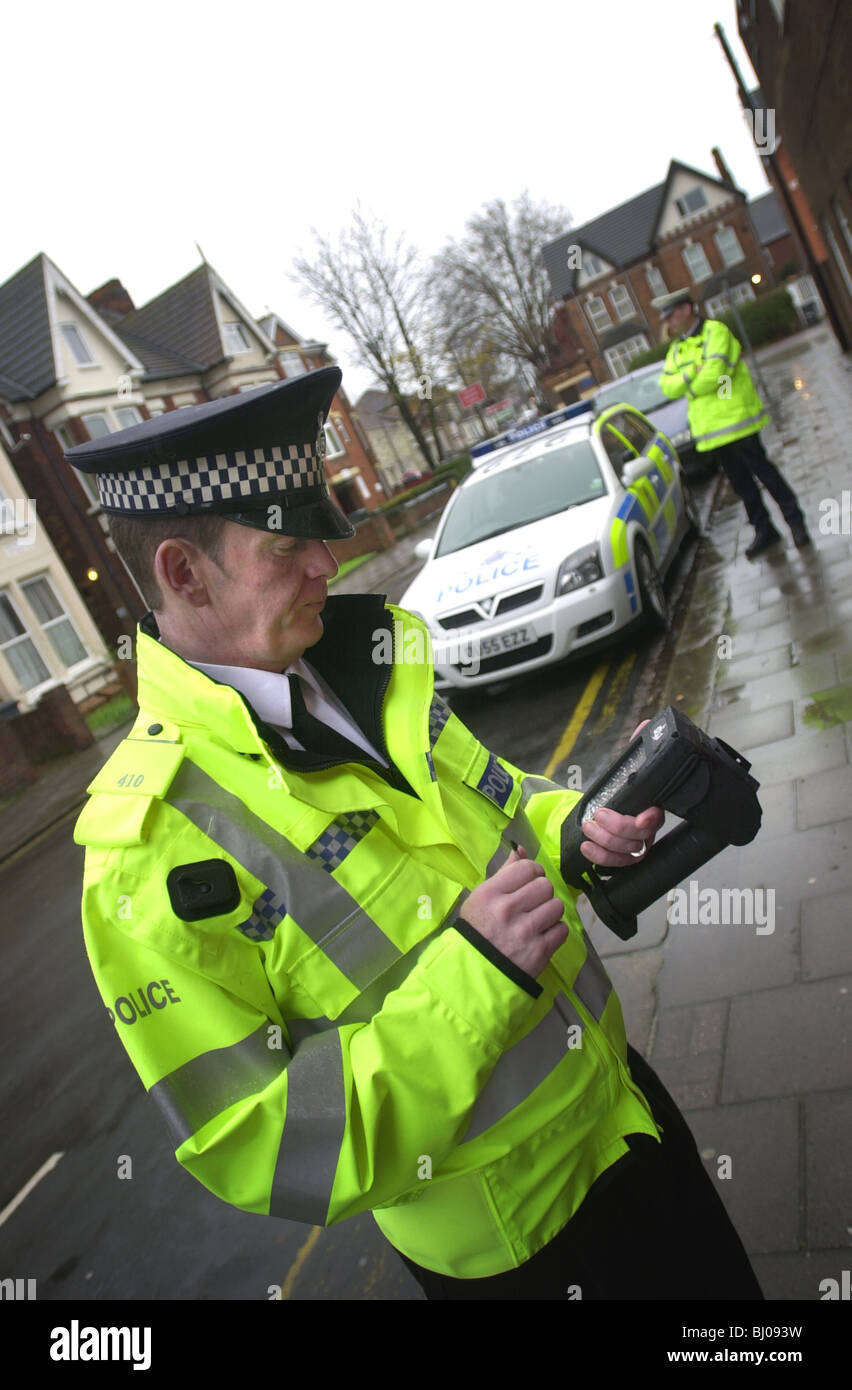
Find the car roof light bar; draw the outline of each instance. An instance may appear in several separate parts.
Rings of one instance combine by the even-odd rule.
[[[584,400],[570,405],[539,419],[507,431],[502,434],[472,446],[469,451],[471,458],[477,458],[510,444],[517,442],[545,431],[569,419],[591,411],[591,402]]]

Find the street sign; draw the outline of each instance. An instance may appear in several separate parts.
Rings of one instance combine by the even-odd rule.
[[[485,414],[492,414],[501,413],[508,409],[513,409],[511,400],[508,397],[485,408]]]
[[[465,388],[458,392],[458,397],[462,406],[467,407],[471,407],[484,401],[486,397],[484,390],[481,384],[477,382]]]

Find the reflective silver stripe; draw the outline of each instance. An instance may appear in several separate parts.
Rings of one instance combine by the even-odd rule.
[[[477,1137],[520,1105],[563,1059],[568,1048],[567,1026],[575,1025],[583,1029],[583,1021],[566,997],[560,993],[553,1001],[553,1006],[530,1032],[502,1055],[474,1104],[469,1124],[461,1142],[467,1142]]]
[[[167,801],[281,898],[294,920],[354,985],[362,990],[398,959],[401,951],[361,908],[354,898],[316,861],[310,859],[279,833],[251,812],[239,798],[226,790],[195,765],[185,760],[172,784]]]
[[[587,958],[577,975],[571,987],[573,991],[596,1021],[600,1021],[613,988],[610,980],[589,938],[583,930],[583,941],[587,951]]]
[[[335,1031],[304,1039],[287,1071],[288,1087],[284,1128],[271,1188],[269,1214],[314,1225],[325,1225],[346,1124],[346,1103],[340,1035]]]
[[[268,1048],[268,1025],[264,1024],[240,1042],[202,1054],[187,1062],[149,1088],[149,1095],[157,1102],[178,1147],[210,1120],[237,1102],[260,1092],[281,1075],[291,1054]]]
[[[767,410],[763,409],[759,414],[748,417],[728,426],[718,430],[708,432],[695,437],[696,442],[717,437],[739,431],[744,427],[757,422],[764,418]]]
[[[726,354],[717,353],[711,353],[706,355],[706,360],[717,359],[725,361],[733,371],[737,364],[725,355]]]
[[[456,900],[443,922],[407,952],[368,988],[364,991],[334,1020],[326,1016],[286,1019],[285,1024],[294,1046],[307,1037],[352,1023],[369,1022],[382,1006],[385,997],[403,983],[425,949],[458,915],[459,909],[470,891],[465,889]]]

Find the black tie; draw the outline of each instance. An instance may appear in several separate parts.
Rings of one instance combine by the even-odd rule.
[[[294,673],[288,677],[290,686],[292,731],[308,753],[350,760],[354,759],[363,760],[370,755],[332,728],[314,717],[306,708],[302,688],[301,678]]]

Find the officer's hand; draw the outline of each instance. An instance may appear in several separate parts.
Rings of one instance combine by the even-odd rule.
[[[459,915],[530,976],[536,977],[568,935],[568,926],[563,920],[564,906],[556,896],[542,866],[526,857],[525,852],[513,852],[503,866],[471,892],[464,903]]]
[[[580,845],[580,851],[591,863],[601,867],[625,867],[640,862],[646,849],[650,847],[664,820],[664,811],[658,807],[652,807],[635,816],[624,815],[606,808],[599,808],[593,821],[583,822],[583,829],[587,837]],[[645,719],[633,732],[631,740],[651,721]]]

